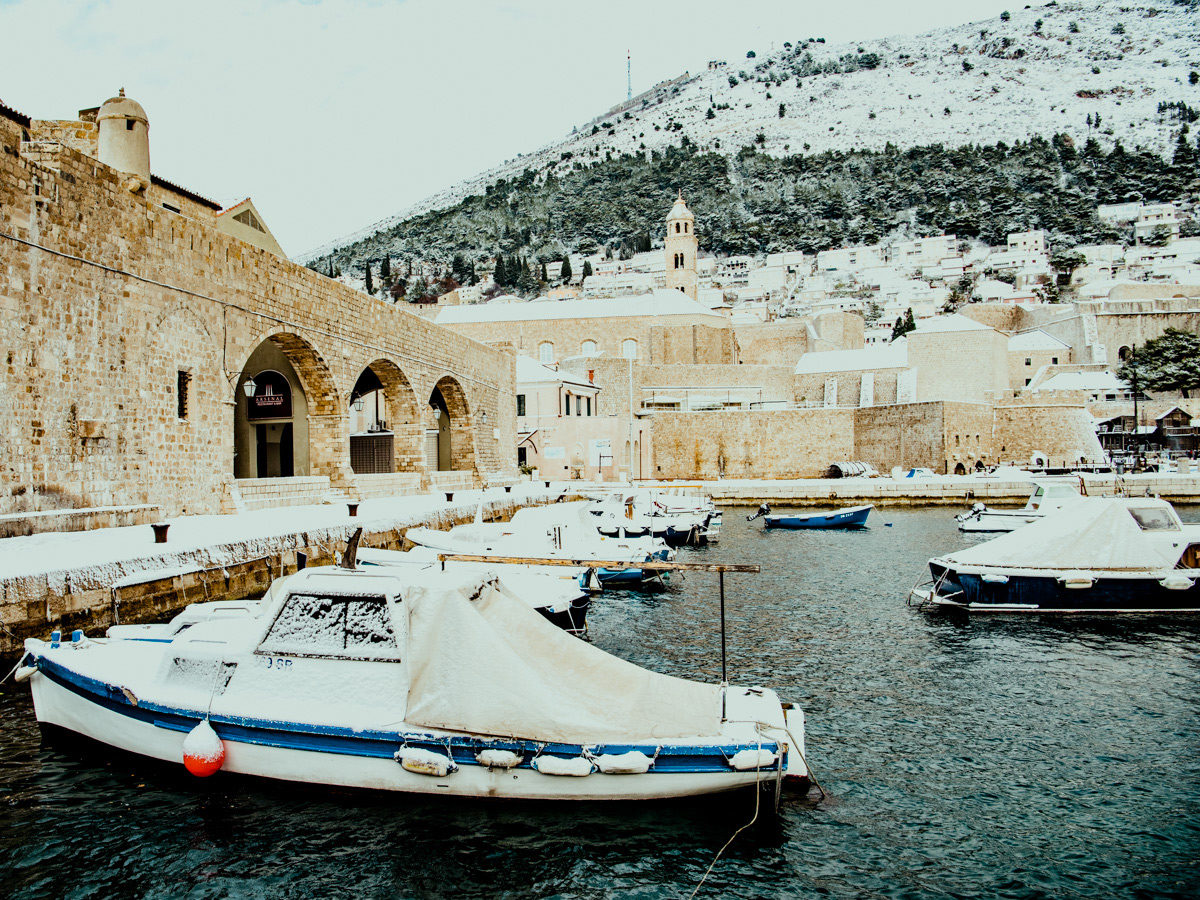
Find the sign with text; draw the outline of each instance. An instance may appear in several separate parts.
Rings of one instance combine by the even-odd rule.
[[[275,371],[267,370],[254,376],[255,394],[248,399],[247,416],[249,420],[292,418],[292,399],[290,386],[283,375]]]

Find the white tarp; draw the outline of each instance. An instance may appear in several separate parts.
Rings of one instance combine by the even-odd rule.
[[[483,578],[454,588],[413,585],[402,596],[408,612],[408,660],[410,682],[406,723],[497,736],[572,743],[624,742],[716,734],[720,731],[720,688],[650,672],[612,656],[550,624],[525,603]]]
[[[947,556],[958,568],[995,567],[1070,570],[1113,570],[1142,571],[1172,568],[1176,562],[1156,546],[1156,542],[1140,529],[1122,499],[1082,498],[1063,509],[1047,514],[1044,518],[989,541]]]

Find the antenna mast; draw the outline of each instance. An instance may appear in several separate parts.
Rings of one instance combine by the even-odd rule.
[[[627,50],[627,101],[632,100],[631,66],[631,55],[629,50]]]

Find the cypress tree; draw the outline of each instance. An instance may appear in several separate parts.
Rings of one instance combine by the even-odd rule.
[[[568,254],[564,254],[562,258],[562,264],[560,272],[560,278],[564,284],[569,283],[573,275]]]
[[[365,264],[365,291],[369,294],[373,294],[373,285],[370,261]]]
[[[380,270],[380,280],[385,286],[391,281],[390,256],[385,254],[381,263]]]
[[[592,268],[589,260],[585,260],[583,265],[582,276],[584,278],[590,277],[593,273]]]
[[[504,286],[507,282],[507,274],[505,270],[504,260],[502,254],[497,254],[496,263],[493,278],[494,283],[498,286]]]

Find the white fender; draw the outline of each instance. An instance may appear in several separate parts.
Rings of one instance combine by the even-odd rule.
[[[622,775],[627,774],[640,774],[648,772],[652,765],[654,760],[642,752],[634,750],[621,754],[603,754],[595,758],[594,762],[601,773]]]
[[[518,765],[522,759],[521,755],[511,750],[499,749],[485,749],[478,752],[475,759],[482,765],[491,768],[509,769]]]
[[[419,748],[403,747],[393,755],[404,769],[415,774],[443,777],[456,771],[458,767],[456,763],[444,754]]]
[[[1170,590],[1189,590],[1195,583],[1193,579],[1181,574],[1171,574],[1159,580],[1159,584],[1164,588]],[[18,672],[18,681],[20,679]]]
[[[32,665],[30,666],[21,666],[16,669],[14,676],[15,681],[19,683],[27,681],[37,670],[37,665]]]
[[[761,748],[752,749],[748,748],[733,755],[728,761],[729,765],[736,770],[743,771],[767,768],[775,763],[777,754],[769,750]]]
[[[595,769],[593,762],[583,757],[563,758],[549,756],[539,756],[533,760],[532,765],[535,770],[542,774],[559,776],[582,777],[590,775]]]

